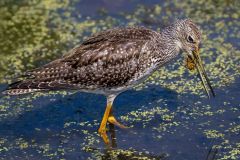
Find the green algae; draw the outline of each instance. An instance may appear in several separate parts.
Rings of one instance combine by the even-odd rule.
[[[98,152],[94,153],[96,154],[91,158],[88,159],[90,160],[95,159],[99,160],[106,159],[121,159],[138,160],[160,160],[165,158],[167,156],[165,155],[153,155],[148,153],[140,152],[137,151],[132,149],[127,150],[117,149],[112,149],[107,151],[106,150],[105,154]],[[87,150],[91,152],[93,152],[97,150],[91,149]]]
[[[224,136],[224,134],[217,132],[219,131],[213,130],[205,130],[203,133],[205,134],[207,138],[223,138]]]
[[[0,16],[0,79],[1,83],[10,82],[12,78],[23,73],[25,70],[32,69],[48,62],[62,55],[85,38],[87,34],[96,32],[122,24],[127,25],[146,25],[159,31],[166,25],[176,17],[190,17],[202,27],[203,31],[203,39],[201,51],[201,56],[204,61],[208,75],[213,83],[213,87],[217,89],[233,84],[236,78],[238,78],[240,73],[240,54],[238,41],[240,37],[239,30],[240,25],[239,20],[240,15],[239,4],[232,0],[210,1],[197,0],[181,2],[177,0],[170,2],[165,2],[161,5],[157,4],[152,7],[147,7],[140,4],[132,14],[121,13],[123,21],[108,15],[98,20],[91,18],[87,18],[79,23],[71,13],[76,10],[68,0],[54,0],[52,1],[24,1],[20,2],[6,1],[1,1]],[[210,105],[203,104],[201,101],[195,102],[188,107],[180,106],[174,111],[167,109],[172,107],[160,98],[156,105],[150,106],[143,106],[139,109],[130,111],[120,117],[122,122],[133,128],[138,124],[142,128],[141,132],[152,132],[152,139],[161,143],[169,133],[172,136],[181,134],[181,127],[190,132],[193,122],[197,123],[198,130],[201,135],[208,139],[215,139],[220,142],[214,146],[222,151],[218,154],[218,159],[238,159],[240,156],[240,145],[237,141],[232,141],[230,135],[235,135],[239,134],[239,124],[233,121],[231,121],[226,124],[217,124],[215,129],[210,119],[217,117],[220,122],[222,116],[229,113],[235,116],[239,111],[239,106],[232,105],[230,100],[220,104],[217,110]],[[156,156],[150,156],[148,149],[145,154],[143,151],[138,151],[133,148],[111,150],[106,153],[99,149],[92,149],[102,143],[96,131],[99,124],[99,120],[78,122],[69,120],[65,122],[63,126],[64,130],[49,137],[51,139],[57,137],[61,137],[61,144],[53,144],[47,141],[38,142],[34,139],[17,138],[10,143],[6,137],[0,139],[0,153],[12,152],[17,148],[24,153],[28,153],[29,149],[35,150],[39,155],[48,159],[66,159],[62,156],[79,151],[85,152],[90,154],[89,159],[99,159],[107,157],[117,158],[120,155],[128,158],[139,159],[156,159],[160,157]],[[175,91],[179,94],[178,98],[185,94],[193,94],[205,97],[200,81],[197,78],[195,72],[188,72],[183,65],[183,59],[174,61],[157,71],[142,84],[138,85],[135,90],[140,91],[148,86],[145,84],[151,84]],[[54,99],[55,95],[59,95],[63,98],[71,95],[72,93],[61,91],[60,92],[42,93],[37,93],[30,96],[13,99],[7,96],[0,99],[0,120],[3,121],[7,119],[15,118],[27,112],[37,109],[32,103],[40,97],[44,97]],[[70,143],[76,133],[79,133],[84,139],[78,141],[79,145],[63,146]],[[51,132],[44,129],[35,127],[35,131],[40,133]],[[229,42],[229,39],[234,39],[235,44]],[[63,11],[60,15],[59,10]],[[236,118],[239,122],[240,117]]]
[[[68,51],[69,47],[79,42],[79,40],[72,37],[76,37],[89,27],[95,25],[90,21],[86,21],[81,24],[74,22],[70,15],[70,10],[68,7],[70,2],[67,0],[55,0],[53,1],[21,1],[20,4],[8,6],[15,2],[3,1],[2,0],[0,22],[0,54],[0,81],[5,82],[14,76],[19,75],[25,71],[34,68],[60,56],[64,53]],[[59,15],[58,9],[64,11],[63,15]],[[78,28],[77,33],[72,32],[74,28]]]

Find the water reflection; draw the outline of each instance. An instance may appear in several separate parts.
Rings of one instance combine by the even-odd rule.
[[[105,154],[101,156],[101,160],[113,160],[111,159],[120,160],[135,160],[147,158],[147,159],[152,160],[150,159],[157,160],[163,160],[168,158],[168,154],[166,153],[162,153],[157,155],[142,153],[143,152],[138,152],[135,150],[131,152],[131,150],[124,150],[118,149],[117,142],[117,137],[115,127],[113,124],[109,123],[108,126],[109,126],[110,142],[110,143],[106,148],[103,153]],[[215,140],[213,138],[212,142],[212,146],[210,147],[205,160],[215,160],[217,156],[218,150],[214,144]],[[203,157],[205,157],[204,155]]]
[[[117,148],[117,144],[116,133],[115,126],[112,124],[110,123],[108,124],[109,128],[111,142],[111,146],[110,147],[114,149],[115,148]]]
[[[167,158],[167,154],[165,153],[158,153],[158,155],[148,153],[140,152],[136,150],[133,148],[129,149],[129,150],[118,148],[117,143],[117,139],[116,130],[114,125],[109,123],[108,125],[109,129],[108,131],[110,136],[110,144],[106,146],[106,148],[102,151],[99,149],[91,147],[92,148],[87,151],[92,152],[98,152],[102,153],[101,155],[96,158],[100,158],[102,160],[140,160],[144,159],[153,160],[163,160]]]

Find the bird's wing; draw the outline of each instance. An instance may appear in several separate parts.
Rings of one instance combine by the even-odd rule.
[[[72,50],[61,58],[54,61],[44,66],[29,72],[28,71],[26,80],[17,82],[9,86],[9,91],[17,91],[17,89],[26,89],[21,93],[25,93],[27,89],[31,92],[35,90],[45,90],[68,89],[90,88],[95,89],[103,87],[110,87],[122,85],[131,79],[137,70],[139,57],[141,56],[142,50],[151,39],[153,31],[141,27],[135,28],[127,27],[129,28],[121,28],[104,31],[90,37],[77,47]]]
[[[63,56],[63,58],[79,56],[77,57],[83,57],[87,54],[91,54],[91,52],[85,52],[87,51],[100,50],[106,49],[107,45],[109,45],[109,44],[113,46],[117,43],[128,42],[132,42],[136,41],[137,42],[141,42],[139,41],[145,42],[152,39],[154,31],[148,29],[143,27],[128,27],[124,28],[116,28],[96,33],[88,38],[79,46],[75,48]],[[80,55],[85,54],[82,56]]]

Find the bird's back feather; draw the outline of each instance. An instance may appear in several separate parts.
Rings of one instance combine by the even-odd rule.
[[[90,37],[77,47],[71,50],[61,58],[54,61],[44,66],[28,72],[26,74],[26,79],[12,84],[9,87],[4,93],[13,95],[45,90],[76,89],[93,90],[98,89],[116,87],[126,85],[134,76],[139,69],[139,65],[141,58],[146,50],[143,50],[144,46],[154,38],[156,32],[142,27],[129,27],[125,28],[119,28],[101,32]]]

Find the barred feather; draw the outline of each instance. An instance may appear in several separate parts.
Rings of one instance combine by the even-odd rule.
[[[30,93],[35,92],[44,91],[44,89],[9,89],[11,90],[7,90],[1,93],[8,95],[17,95]]]

